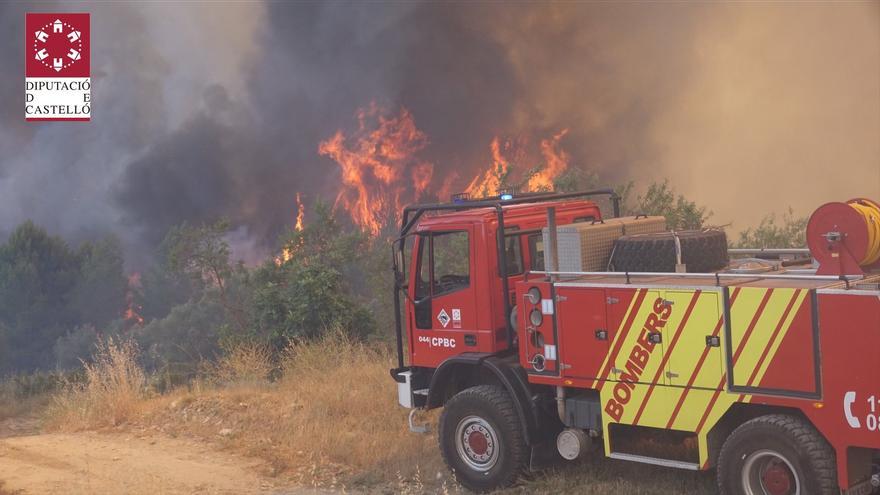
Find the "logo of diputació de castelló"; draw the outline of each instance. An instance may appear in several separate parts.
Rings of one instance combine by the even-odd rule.
[[[25,35],[25,69],[25,118],[29,121],[45,121],[49,120],[90,121],[90,58],[89,13],[27,13]]]

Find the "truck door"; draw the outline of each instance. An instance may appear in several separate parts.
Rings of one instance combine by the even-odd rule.
[[[606,294],[604,288],[559,288],[557,294],[557,325],[560,331],[559,349],[561,361],[565,366],[564,377],[594,379],[599,378],[603,362],[608,354],[611,335],[606,322]]]
[[[664,294],[662,290],[654,289],[611,289],[607,291],[609,297],[608,318],[609,334],[614,339],[608,360],[611,364],[608,376],[609,380],[662,385],[666,383],[666,377],[660,370],[663,357],[664,347],[668,341],[665,317],[667,311],[660,308],[664,301]]]
[[[666,374],[669,385],[714,389],[719,387],[723,369],[719,330],[722,325],[719,292],[694,290],[665,290],[665,299],[673,305],[667,324],[667,344],[664,350],[668,353]]]
[[[472,229],[468,224],[460,228],[420,233],[416,246],[415,263],[410,286],[411,301],[408,300],[413,365],[434,367],[450,356],[470,351],[475,352],[488,345],[491,332],[478,332],[472,260]]]

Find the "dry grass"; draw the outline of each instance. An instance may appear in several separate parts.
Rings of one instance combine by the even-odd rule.
[[[215,386],[213,381],[151,400],[149,409],[141,419],[144,427],[155,427],[173,435],[189,435],[213,440],[234,451],[266,460],[272,474],[288,476],[305,485],[336,486],[371,486],[392,483],[402,488],[418,484],[426,472],[433,483],[437,476],[448,478],[436,452],[434,438],[410,434],[406,427],[406,412],[398,407],[388,372],[394,359],[386,347],[354,342],[337,333],[316,343],[292,345],[281,362],[282,376],[276,382],[230,379],[224,387]],[[266,376],[272,365],[267,356],[250,348],[231,352],[229,361],[221,366],[235,377]],[[214,370],[214,376],[230,377],[226,372]],[[254,364],[253,373],[248,373],[244,363]]]
[[[271,350],[265,344],[246,342],[227,348],[225,353],[218,359],[216,363],[206,362],[202,365],[202,373],[210,383],[221,385],[230,386],[264,385],[275,368],[273,363]]]
[[[143,374],[131,368],[133,347],[107,345],[101,358],[88,371],[88,384],[80,390],[69,391],[55,401],[54,426],[63,429],[99,428],[108,425],[101,412],[115,424],[128,420],[127,428],[160,431],[170,435],[202,438],[225,449],[266,461],[268,474],[288,478],[301,485],[357,489],[387,493],[444,493],[461,491],[451,478],[439,456],[435,435],[415,435],[406,429],[406,411],[399,407],[388,370],[395,362],[387,347],[354,342],[337,333],[315,343],[291,346],[281,363],[282,375],[275,383],[266,380],[274,366],[265,349],[251,345],[229,350],[227,357],[211,368],[209,377],[191,387],[148,399],[142,392]],[[712,474],[676,471],[598,458],[560,466],[535,475],[505,493],[682,494],[713,493]],[[423,418],[435,425],[437,412]]]
[[[138,350],[132,341],[116,341],[111,338],[98,344],[93,363],[84,363],[85,381],[69,383],[61,393],[57,394],[49,408],[49,419],[47,426],[54,429],[77,430],[119,425],[137,416],[144,404],[146,385],[146,375],[137,362]]]

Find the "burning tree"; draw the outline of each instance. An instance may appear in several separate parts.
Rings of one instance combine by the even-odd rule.
[[[424,194],[430,183],[433,175],[433,165],[415,156],[428,144],[427,136],[417,128],[410,112],[402,107],[396,115],[389,115],[388,111],[374,103],[357,111],[357,128],[349,137],[341,130],[319,145],[319,153],[336,161],[341,170],[342,187],[336,198],[335,205],[348,211],[357,225],[374,236],[378,235],[385,225],[398,218],[404,203],[417,200]]]

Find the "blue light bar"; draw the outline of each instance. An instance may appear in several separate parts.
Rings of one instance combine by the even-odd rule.
[[[504,201],[513,199],[513,195],[509,193],[503,193],[505,194],[501,194],[500,199]]]

